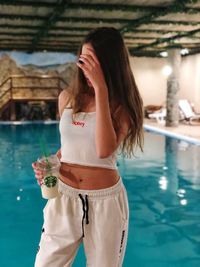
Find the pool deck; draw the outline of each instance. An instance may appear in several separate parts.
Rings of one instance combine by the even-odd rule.
[[[146,119],[145,117],[144,121],[144,125],[145,127],[155,129],[155,131],[164,131],[170,133],[170,134],[181,135],[187,138],[192,138],[192,139],[197,141],[197,143],[200,143],[200,124],[199,126],[195,125],[191,125],[180,123],[178,127],[167,127],[164,125],[160,123],[159,124],[156,120],[150,119]]]

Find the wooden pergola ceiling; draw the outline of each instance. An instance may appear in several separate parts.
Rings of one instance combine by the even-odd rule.
[[[82,39],[91,29],[102,26],[112,26],[120,30],[131,55],[140,56],[152,56],[161,57],[160,53],[172,48],[188,49],[188,54],[200,53],[200,0],[108,0],[73,0],[69,1],[65,0],[44,0],[40,1],[28,0],[0,0],[0,50],[13,50],[30,52],[37,51],[51,51],[76,53]]]

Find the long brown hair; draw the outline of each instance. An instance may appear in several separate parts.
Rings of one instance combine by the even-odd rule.
[[[113,127],[117,130],[119,126],[118,120],[114,115],[115,111],[111,105],[111,101],[114,102],[119,103],[122,109],[126,110],[130,118],[130,126],[127,134],[123,141],[120,145],[123,155],[131,157],[131,154],[135,155],[134,150],[138,145],[143,152],[144,133],[143,135],[143,119],[144,115],[143,106],[143,102],[139,92],[130,66],[128,50],[125,45],[122,37],[119,31],[112,27],[99,27],[90,31],[83,40],[79,47],[77,56],[79,59],[82,49],[82,45],[90,43],[93,48],[101,66],[105,79],[108,88],[108,92],[111,115],[113,123]],[[75,75],[70,84],[72,105],[72,109],[73,119],[75,114],[81,111],[84,105],[83,99],[83,95],[91,90],[88,86],[86,79],[82,70],[77,66]]]

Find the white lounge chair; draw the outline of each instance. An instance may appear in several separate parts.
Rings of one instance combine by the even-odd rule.
[[[166,108],[162,108],[161,110],[155,112],[148,115],[149,118],[152,119],[156,119],[158,123],[163,124],[165,123],[166,115]]]
[[[192,109],[192,108],[188,100],[186,99],[183,99],[179,100],[179,107],[185,118],[183,119],[186,120],[188,122],[190,123],[188,124],[195,125],[200,125],[200,115],[199,113],[195,113]]]

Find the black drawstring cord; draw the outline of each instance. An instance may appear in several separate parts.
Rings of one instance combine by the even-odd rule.
[[[86,224],[89,224],[88,213],[89,208],[88,201],[88,195],[85,196],[86,200],[85,198],[86,203],[84,201],[84,199],[82,195],[80,193],[79,196],[81,198],[83,207],[83,213],[82,224],[83,238],[84,236],[84,224],[83,226],[85,216],[85,212],[86,212]],[[85,208],[85,204],[86,204],[86,210],[85,210],[84,206]]]
[[[86,224],[89,224],[88,212],[89,208],[88,199],[88,195],[86,195]]]
[[[85,202],[84,204],[84,200],[81,194],[79,194],[80,199],[81,198],[83,206],[82,205],[83,209],[83,213],[82,222],[82,226],[83,238],[84,236],[84,230],[83,223],[85,215],[85,211],[84,206]]]

